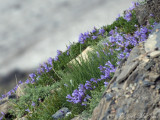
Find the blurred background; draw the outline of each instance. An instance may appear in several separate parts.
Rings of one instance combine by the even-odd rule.
[[[72,44],[72,42],[77,42],[79,34],[87,31],[91,31],[95,25],[96,29],[109,24],[110,24],[117,18],[118,14],[123,15],[123,11],[127,9],[133,4],[130,3],[134,0],[0,0],[0,94],[6,92],[11,89],[16,85],[16,79],[24,81],[28,75],[28,74],[33,72],[39,65],[41,63],[45,61],[50,57],[55,57],[57,49],[64,51],[66,49],[66,45],[69,45],[69,40]]]

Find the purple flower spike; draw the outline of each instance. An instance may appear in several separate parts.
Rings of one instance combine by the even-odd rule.
[[[52,64],[53,59],[50,57],[48,60],[48,64],[52,66],[53,66],[53,62]]]
[[[126,13],[124,19],[127,19],[125,20],[130,21],[132,16],[132,13],[130,11],[126,11],[128,12]]]

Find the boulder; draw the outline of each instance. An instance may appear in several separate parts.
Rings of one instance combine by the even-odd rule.
[[[84,61],[88,59],[88,55],[87,54],[88,52],[93,50],[90,46],[88,47],[79,55],[74,59],[69,62],[69,64],[75,64],[77,60],[79,63],[81,63],[81,59],[85,60]]]
[[[158,23],[160,20],[160,8],[159,10],[160,6],[160,1],[158,0],[145,0],[147,1],[143,4],[142,4],[135,8],[136,16],[137,19],[140,25],[147,25],[147,21],[151,18],[157,19],[156,20]]]
[[[68,108],[64,107],[59,110],[53,115],[52,116],[53,120],[58,120],[60,118],[64,118],[68,112],[70,112]]]
[[[104,93],[97,107],[93,111],[91,120],[135,120],[139,119],[150,120],[158,120],[160,117],[160,44],[160,39],[159,41],[160,32],[155,29],[154,29],[152,33],[146,42],[143,42],[133,48],[128,58],[123,64],[118,66],[114,75]],[[156,27],[160,25],[155,26]]]

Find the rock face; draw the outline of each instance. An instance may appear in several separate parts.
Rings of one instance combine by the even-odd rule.
[[[159,10],[160,6],[160,1],[158,0],[147,0],[145,4],[139,5],[141,6],[136,7],[135,12],[136,10],[136,16],[140,25],[146,25],[148,20],[153,17],[155,19],[158,21],[160,21],[160,8]]]
[[[69,64],[75,64],[77,60],[81,65],[82,58],[85,62],[88,58],[88,57],[87,53],[93,50],[90,46],[88,47],[79,55],[74,59],[69,62]]]
[[[158,24],[153,31],[146,42],[141,42],[138,46],[134,47],[130,54],[129,58],[119,66],[117,68],[114,76],[110,82],[106,90],[101,99],[99,104],[94,110],[92,116],[92,120],[138,120],[142,119],[147,120],[159,120],[160,116],[160,44],[160,33],[158,27],[160,24]]]

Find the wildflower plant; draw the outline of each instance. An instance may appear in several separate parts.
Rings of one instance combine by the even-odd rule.
[[[115,21],[110,25],[104,26],[98,29],[95,26],[92,31],[88,31],[80,34],[79,38],[77,43],[70,44],[64,52],[57,50],[57,55],[53,58],[50,57],[47,61],[40,65],[40,66],[35,73],[30,73],[28,79],[24,82],[29,86],[25,90],[25,95],[16,100],[11,101],[15,109],[11,112],[13,116],[20,117],[27,115],[28,119],[34,120],[45,119],[50,120],[52,115],[61,108],[65,106],[70,109],[72,114],[70,116],[75,117],[73,116],[79,114],[86,109],[91,114],[92,110],[98,103],[103,92],[107,86],[109,82],[113,76],[116,69],[122,59],[129,56],[131,50],[135,46],[141,42],[145,42],[153,28],[156,24],[151,14],[151,18],[148,22],[147,26],[139,26],[134,9],[140,3],[134,3],[129,9],[124,12],[123,16],[118,15]],[[69,64],[70,61],[78,56],[82,51],[89,46],[93,47],[93,51],[87,53],[89,59],[85,60],[82,57],[79,62]],[[23,82],[19,81],[17,86],[5,94],[0,97],[0,100],[15,93],[18,87]],[[71,119],[69,116],[67,120]]]

